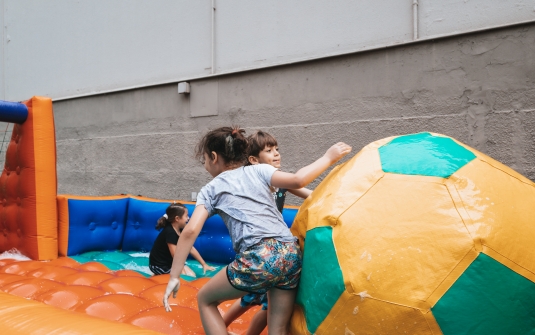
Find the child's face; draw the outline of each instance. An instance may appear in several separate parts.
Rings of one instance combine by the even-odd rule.
[[[271,147],[266,147],[259,153],[258,162],[261,164],[269,164],[276,168],[280,168],[281,166],[281,156],[279,152],[279,150],[277,146],[269,146]]]
[[[184,228],[186,224],[189,220],[188,211],[186,207],[184,214],[183,213],[182,217],[179,217],[177,221],[178,221],[179,228],[182,229]]]

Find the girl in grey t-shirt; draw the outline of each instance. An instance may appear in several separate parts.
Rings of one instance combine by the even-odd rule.
[[[244,130],[236,127],[223,127],[208,132],[200,141],[196,151],[197,156],[214,179],[202,188],[198,197],[196,207],[177,245],[169,280],[164,296],[163,302],[167,311],[171,310],[168,300],[171,294],[175,297],[179,287],[179,277],[190,249],[208,217],[217,213],[221,216],[229,231],[234,249],[237,254],[235,260],[217,274],[198,292],[198,306],[205,333],[225,333],[225,325],[217,307],[220,302],[238,298],[248,293],[268,293],[270,303],[268,309],[268,327],[274,334],[286,334],[292,310],[301,270],[301,253],[298,245],[284,222],[272,196],[271,187],[294,189],[302,188],[316,178],[329,167],[351,151],[350,147],[343,143],[336,143],[318,160],[293,174],[282,172],[267,164],[263,164],[244,167],[247,149],[247,143]]]

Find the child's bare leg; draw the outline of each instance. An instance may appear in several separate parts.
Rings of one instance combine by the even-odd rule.
[[[238,290],[231,286],[227,278],[226,272],[227,270],[225,267],[203,286],[200,290],[197,297],[198,301],[198,306],[204,330],[207,335],[227,335],[226,325],[217,307],[222,301],[224,301],[238,298],[244,295],[246,292]]]
[[[248,329],[247,330],[246,335],[259,335],[264,329],[267,325],[267,310],[263,310],[261,309],[256,313],[252,319]]]
[[[289,290],[285,290],[273,288],[268,291],[268,315],[267,319],[268,327],[268,335],[287,335],[289,322],[292,314],[297,289]]]
[[[253,306],[247,306],[245,307],[241,306],[241,304],[240,300],[237,300],[223,315],[223,319],[227,327],[235,320],[243,314]]]

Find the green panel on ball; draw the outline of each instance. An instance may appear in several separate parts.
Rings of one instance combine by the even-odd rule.
[[[399,174],[431,176],[447,178],[476,157],[475,154],[458,144],[450,138],[435,136],[429,133],[419,133],[405,136],[400,136],[379,148],[379,152],[383,171],[386,172]]]
[[[343,278],[332,239],[332,227],[319,227],[306,232],[303,260],[303,267],[296,302],[303,307],[308,330],[313,334],[321,323],[325,319],[336,302],[345,289]]]
[[[535,283],[513,271],[485,254],[480,254],[476,259],[431,310],[441,329],[445,335],[469,335],[481,334],[490,335],[535,334]]]

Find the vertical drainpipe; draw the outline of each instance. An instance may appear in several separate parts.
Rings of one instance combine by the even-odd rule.
[[[6,34],[7,25],[5,13],[5,9],[4,0],[0,0],[0,11],[1,11],[0,15],[2,16],[1,25],[0,29],[2,30],[0,35],[1,39],[0,43],[3,43],[0,47],[0,82],[1,80],[0,86],[1,90],[0,95],[0,99],[5,99],[5,90],[6,92],[5,83],[5,49],[7,45],[5,36]]]
[[[413,8],[413,39],[416,40],[418,39],[418,0],[413,0],[412,6]]]
[[[215,24],[215,9],[216,11],[215,4],[215,0],[211,0],[211,29],[211,73],[215,75]]]

